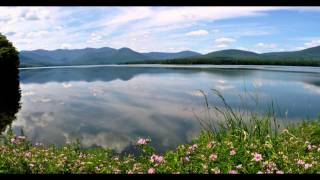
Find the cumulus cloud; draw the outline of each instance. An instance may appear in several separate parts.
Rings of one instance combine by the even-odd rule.
[[[23,7],[0,7],[0,32],[4,33],[17,32],[9,39],[14,43],[18,50],[47,49],[51,50],[60,48],[63,38],[63,43],[71,45],[74,48],[81,48],[88,47],[88,43],[92,46],[109,46],[117,48],[126,46],[136,50],[153,51],[158,50],[167,51],[169,47],[177,48],[183,46],[189,49],[201,43],[199,49],[209,49],[203,45],[210,42],[199,38],[199,42],[186,42],[186,36],[205,36],[211,34],[214,38],[221,37],[231,37],[238,39],[243,36],[255,36],[273,32],[268,29],[263,29],[257,34],[258,29],[249,27],[245,28],[241,27],[231,32],[216,26],[211,26],[212,22],[216,22],[221,20],[242,17],[247,17],[260,16],[275,10],[299,10],[301,7],[131,7],[129,8],[123,7]],[[233,43],[227,40],[224,43],[218,40],[215,44],[216,47],[226,47]],[[132,34],[148,31],[150,32],[149,37]],[[309,8],[307,7],[302,10],[316,12],[317,8]],[[45,35],[39,32],[49,32]],[[103,42],[104,39],[108,39],[108,42]],[[259,24],[260,29],[264,26]],[[181,32],[187,32],[182,35]],[[306,46],[312,46],[312,43]],[[130,39],[137,39],[133,41]]]
[[[28,38],[37,38],[42,37],[46,35],[48,35],[49,32],[47,31],[32,31],[34,32],[30,32],[25,36]]]
[[[236,40],[232,38],[224,37],[216,39],[215,38],[214,44],[215,42],[215,47],[222,48],[228,47],[229,45],[235,42],[236,42]]]
[[[89,40],[86,42],[96,44],[98,43],[101,43],[102,41],[102,36],[100,35],[98,35],[94,33],[93,32],[90,36]]]
[[[313,39],[309,41],[303,44],[305,45],[301,46],[300,46],[293,48],[293,50],[297,50],[298,51],[303,50],[308,48],[317,47],[315,46],[320,46],[320,39]]]
[[[277,48],[277,44],[272,43],[268,44],[269,43],[263,43],[261,42],[257,44],[256,45],[255,47],[266,49],[273,49]]]
[[[235,39],[231,38],[222,37],[222,38],[215,39],[215,42],[219,44],[226,44],[231,43],[237,41]]]
[[[64,44],[61,44],[61,48],[64,49],[70,49],[71,47],[71,45],[66,43],[62,43]]]
[[[209,34],[209,32],[205,30],[201,30],[203,29],[199,30],[193,31],[186,33],[187,36],[205,36]]]
[[[320,39],[314,39],[316,40],[312,40],[308,42],[307,42],[304,44],[306,48],[311,48],[312,47],[319,46],[320,44]]]

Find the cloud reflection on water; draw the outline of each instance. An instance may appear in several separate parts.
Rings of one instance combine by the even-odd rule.
[[[240,102],[238,95],[242,93],[244,86],[253,94],[258,87],[258,93],[263,103],[267,103],[270,97],[278,98],[280,107],[289,108],[293,119],[303,115],[304,106],[308,99],[312,98],[314,106],[319,105],[320,95],[303,91],[303,86],[298,82],[304,82],[318,78],[318,75],[290,74],[279,72],[244,70],[204,70],[170,69],[114,68],[110,68],[86,69],[75,69],[26,70],[22,71],[22,108],[18,114],[18,119],[12,125],[17,128],[22,126],[28,135],[35,141],[60,144],[80,137],[85,147],[98,146],[112,148],[120,152],[126,149],[139,137],[151,137],[156,146],[162,151],[168,148],[173,148],[180,143],[190,142],[192,138],[196,136],[200,128],[199,123],[194,117],[193,112],[203,112],[203,98],[198,89],[204,90],[209,99],[213,99],[211,89],[215,88],[221,91],[231,105],[239,106]],[[291,97],[296,97],[295,101],[302,102],[299,104],[294,104]],[[69,75],[63,77],[64,73]],[[317,110],[311,108],[312,112]]]

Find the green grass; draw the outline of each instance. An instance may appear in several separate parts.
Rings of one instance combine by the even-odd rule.
[[[60,147],[52,146],[34,145],[22,136],[16,136],[10,131],[2,137],[2,144],[0,148],[0,173],[7,173],[127,173],[221,173],[225,174],[232,173],[243,173],[247,174],[266,173],[320,173],[320,118],[312,121],[303,121],[287,124],[279,124],[275,118],[274,111],[263,114],[250,112],[246,115],[234,111],[219,92],[215,91],[216,95],[222,100],[224,106],[210,106],[205,95],[205,102],[208,112],[214,111],[219,114],[220,122],[213,121],[213,114],[205,120],[199,120],[203,127],[199,136],[190,144],[179,145],[175,150],[169,150],[162,154],[154,155],[154,149],[148,145],[151,140],[145,139],[140,139],[140,143],[146,143],[137,145],[141,152],[139,155],[119,155],[110,150],[100,148],[86,149],[80,149],[79,143],[67,144]]]

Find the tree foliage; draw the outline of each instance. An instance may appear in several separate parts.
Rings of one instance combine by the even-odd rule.
[[[21,95],[19,85],[19,59],[18,52],[11,42],[10,43],[5,36],[0,33],[0,80],[1,84],[0,89],[0,132],[2,132],[6,127],[9,124],[15,119],[15,115],[18,111],[20,107],[20,101]]]

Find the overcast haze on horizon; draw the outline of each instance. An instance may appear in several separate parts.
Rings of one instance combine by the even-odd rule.
[[[253,51],[258,53],[280,51],[290,51],[299,50],[320,45],[320,7],[0,7],[0,32],[8,37],[19,50],[52,49],[79,49],[89,47],[97,48],[104,47],[118,48],[127,47],[139,52],[175,52],[189,50],[205,53],[226,49],[237,49]]]

